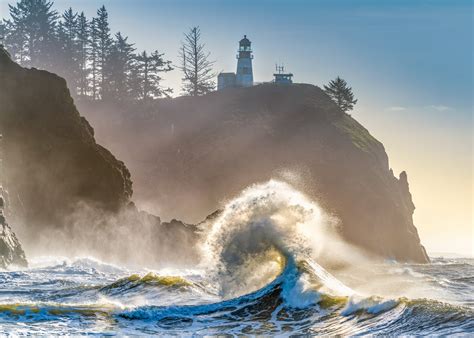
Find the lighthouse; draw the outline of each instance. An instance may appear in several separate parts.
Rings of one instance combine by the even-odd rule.
[[[244,38],[239,41],[239,48],[237,56],[237,69],[236,73],[230,72],[222,72],[218,74],[218,84],[217,89],[222,90],[227,88],[244,87],[250,87],[254,85],[253,78],[252,60],[253,58],[250,40],[244,34]]]
[[[252,61],[253,57],[251,47],[251,43],[249,39],[244,34],[244,38],[239,41],[239,47],[237,59],[236,86],[247,87],[253,86],[253,76]]]

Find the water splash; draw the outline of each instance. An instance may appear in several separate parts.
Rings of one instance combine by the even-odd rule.
[[[221,294],[225,297],[232,297],[251,292],[264,286],[281,273],[284,261],[294,262],[303,261],[310,262],[312,269],[321,275],[322,282],[327,288],[336,290],[338,294],[350,294],[354,292],[334,278],[315,261],[325,246],[336,237],[334,219],[323,212],[319,205],[286,183],[274,180],[265,183],[253,185],[243,191],[239,196],[227,203],[223,211],[208,230],[207,239],[202,247],[204,263],[221,287]],[[294,285],[302,289],[301,281]]]
[[[258,334],[358,335],[369,334],[445,334],[468,333],[474,330],[474,313],[471,292],[462,293],[463,304],[448,304],[430,299],[412,299],[396,297],[382,297],[375,293],[362,294],[353,290],[319,264],[324,255],[334,255],[329,244],[340,241],[334,231],[336,222],[314,202],[285,183],[270,181],[262,184],[251,186],[226,205],[221,213],[205,230],[206,237],[202,244],[203,257],[201,266],[189,273],[141,270],[135,271],[86,258],[72,260],[52,259],[34,262],[29,269],[0,272],[0,282],[3,288],[0,298],[0,334],[163,334],[175,335]],[[474,290],[471,278],[459,278],[459,266],[446,261],[441,264],[404,266],[394,263],[381,265],[375,283],[382,272],[387,276],[385,280],[393,281],[396,277],[429,283],[429,288],[456,290]],[[472,260],[461,264],[463,276],[474,273]],[[361,268],[354,260],[353,268]]]

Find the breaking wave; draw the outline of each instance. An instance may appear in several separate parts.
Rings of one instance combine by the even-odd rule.
[[[426,298],[411,298],[401,295],[394,296],[367,294],[347,283],[323,266],[335,247],[342,251],[344,246],[336,231],[337,221],[325,214],[317,204],[285,183],[272,181],[250,187],[228,203],[217,218],[203,228],[206,240],[202,244],[202,263],[196,269],[169,274],[162,271],[134,271],[88,259],[39,264],[29,269],[0,273],[0,280],[6,287],[0,293],[0,333],[53,333],[188,334],[283,334],[287,333],[352,335],[357,334],[453,334],[474,332],[472,297],[473,283],[472,278],[458,278],[454,262],[438,260],[428,266],[391,264],[382,266],[389,278],[402,278],[415,284],[426,283],[428,289],[449,292],[459,287],[470,290],[462,300],[445,301]],[[473,275],[473,261],[465,260],[461,263],[467,275]],[[441,274],[449,283],[439,284]]]

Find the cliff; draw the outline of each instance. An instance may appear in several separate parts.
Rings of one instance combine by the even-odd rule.
[[[1,185],[0,188],[0,268],[3,269],[7,268],[9,265],[13,264],[19,266],[27,266],[25,254],[19,241],[17,237],[10,227],[6,221],[6,192]]]
[[[317,87],[309,85],[278,86],[261,85],[251,88],[231,89],[196,98],[188,97],[160,100],[154,103],[129,105],[110,105],[106,103],[82,103],[82,109],[98,131],[98,140],[127,163],[133,174],[135,191],[134,200],[165,218],[182,217],[190,223],[196,223],[218,208],[225,199],[231,197],[250,184],[276,178],[285,179],[316,200],[328,211],[340,220],[340,232],[350,242],[380,256],[405,261],[424,262],[428,260],[412,220],[414,209],[405,172],[397,179],[390,169],[383,145],[355,120],[343,112]],[[91,126],[78,112],[63,79],[45,71],[23,68],[14,63],[0,49],[0,131],[4,136],[6,184],[9,188],[17,233],[30,247],[62,244],[67,248],[87,246],[87,252],[110,253],[125,259],[140,251],[143,255],[192,263],[196,256],[193,246],[199,236],[194,226],[175,221],[164,223],[157,217],[141,212],[131,203],[132,185],[128,168],[109,151],[97,143]],[[52,240],[45,243],[44,236]],[[21,235],[16,225],[21,225]]]
[[[236,194],[249,184],[275,178],[286,179],[320,203],[325,209],[340,220],[340,232],[348,241],[377,255],[402,261],[428,262],[428,259],[412,220],[414,209],[405,172],[398,178],[393,175],[383,145],[352,117],[342,112],[320,88],[310,85],[277,86],[266,84],[248,88],[230,89],[200,97],[183,97],[162,100],[148,105],[115,105],[104,103],[81,103],[81,109],[98,129],[98,138],[125,161],[133,174],[135,185],[135,199],[139,205],[153,207],[163,217],[169,218],[177,216],[191,222],[196,222],[218,208],[222,201]],[[129,151],[130,144],[140,144],[133,152]]]
[[[93,130],[89,124],[78,112],[69,93],[65,80],[51,73],[35,69],[25,69],[12,62],[4,52],[0,57],[0,127],[4,137],[4,146],[6,162],[5,168],[6,184],[13,182],[9,189],[12,199],[12,208],[23,211],[24,222],[32,225],[57,227],[62,226],[62,218],[80,202],[86,202],[108,210],[117,210],[128,201],[132,193],[132,184],[129,172],[123,163],[115,158],[108,150],[96,143]]]
[[[11,213],[8,220],[14,224],[18,238],[11,230],[2,214],[0,220],[0,266],[27,261],[18,239],[19,237],[27,253],[70,255],[93,255],[98,258],[125,263],[158,266],[172,260],[176,265],[193,263],[198,259],[194,248],[198,234],[195,227],[178,221],[167,223],[161,222],[160,218],[138,210],[132,201],[132,181],[127,167],[109,151],[96,142],[93,129],[84,117],[80,115],[71,97],[64,79],[46,71],[23,68],[11,61],[8,55],[0,48],[0,132],[3,136],[2,152],[3,163],[2,182],[8,187],[10,194]]]

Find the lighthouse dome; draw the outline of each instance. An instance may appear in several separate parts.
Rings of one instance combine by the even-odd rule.
[[[251,44],[250,40],[248,39],[246,35],[244,35],[244,38],[239,41],[239,45],[242,46],[250,46]]]

